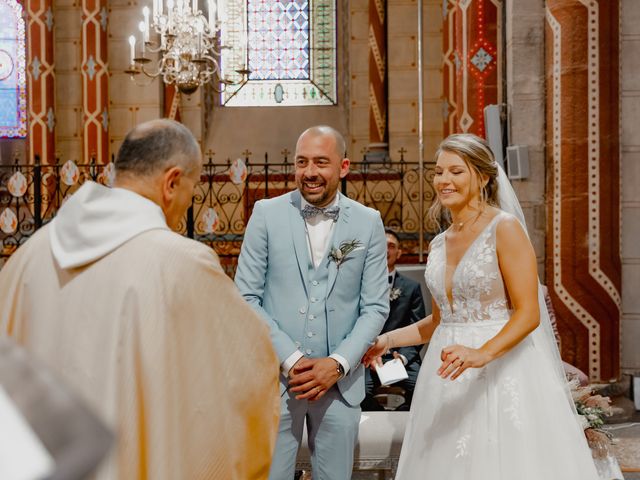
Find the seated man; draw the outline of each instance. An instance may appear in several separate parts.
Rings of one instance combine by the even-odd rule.
[[[208,246],[174,233],[191,201],[195,184],[199,183],[202,161],[199,145],[186,127],[170,120],[157,120],[138,125],[126,136],[115,161],[116,181],[113,189],[88,181],[63,205],[54,220],[36,232],[11,258],[0,272],[0,335],[10,336],[71,386],[115,432],[117,444],[97,473],[96,479],[196,480],[265,478],[269,470],[278,421],[278,362],[272,347],[267,326],[242,298],[221,267],[217,256]]]
[[[390,313],[381,333],[403,327],[421,320],[425,315],[425,307],[419,283],[400,274],[395,269],[396,262],[402,255],[399,238],[393,230],[385,229],[387,244],[387,256],[388,274],[390,289]],[[393,359],[393,351],[397,352],[405,365],[408,375],[407,379],[393,384],[393,387],[401,387],[404,391],[405,403],[399,406],[397,410],[409,410],[411,401],[421,362],[421,346],[396,348],[382,358],[385,362]],[[377,374],[368,368],[365,373],[366,391],[366,396],[361,406],[364,411],[383,410],[379,402],[374,398],[381,384]]]

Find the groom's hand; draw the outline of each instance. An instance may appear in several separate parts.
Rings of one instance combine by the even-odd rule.
[[[327,357],[323,358],[313,359],[304,358],[297,362],[293,368],[293,373],[289,378],[290,392],[299,393],[295,399],[314,401],[323,397],[328,389],[332,387],[340,377],[336,367],[336,362],[333,358]]]

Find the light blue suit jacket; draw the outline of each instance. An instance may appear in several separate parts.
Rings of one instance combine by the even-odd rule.
[[[383,327],[389,310],[386,252],[386,238],[379,212],[339,194],[340,214],[329,243],[326,259],[319,268],[329,268],[326,294],[323,299],[327,322],[327,352],[341,355],[349,362],[350,370],[347,376],[338,382],[338,387],[344,399],[354,407],[364,399],[364,370],[360,360]],[[298,349],[295,339],[304,336],[304,318],[300,316],[309,306],[309,271],[310,259],[305,230],[305,224],[300,212],[301,198],[300,192],[296,190],[281,196],[256,203],[246,230],[239,260],[235,281],[244,298],[263,316],[270,326],[273,344],[281,364]],[[343,241],[359,240],[363,248],[350,253],[339,267],[327,257],[332,247],[338,248]],[[286,388],[287,379],[281,374],[281,393]]]

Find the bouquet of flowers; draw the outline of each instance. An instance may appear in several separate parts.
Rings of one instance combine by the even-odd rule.
[[[605,397],[594,393],[594,386],[581,387],[578,379],[569,379],[572,397],[581,423],[583,427],[599,476],[603,480],[615,480],[623,478],[619,465],[615,457],[611,452],[609,447],[612,437],[610,433],[602,429],[606,417],[612,414],[609,397]]]
[[[571,380],[569,383],[571,388],[571,392],[574,403],[584,429],[592,429],[608,435],[600,429],[605,423],[604,418],[611,415],[610,401],[609,397],[605,397],[593,393],[593,387],[589,386],[583,387],[580,386],[578,380]]]

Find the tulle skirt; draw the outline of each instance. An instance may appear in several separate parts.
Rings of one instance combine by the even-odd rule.
[[[442,379],[435,374],[441,363],[440,354],[442,348],[454,344],[477,348],[499,332],[505,322],[484,322],[477,324],[441,324],[434,333],[420,371],[413,399],[410,417],[405,435],[396,480],[599,480],[585,437],[576,420],[563,386],[554,373],[551,361],[538,352],[529,336],[506,354],[481,369],[469,369],[454,381]]]

